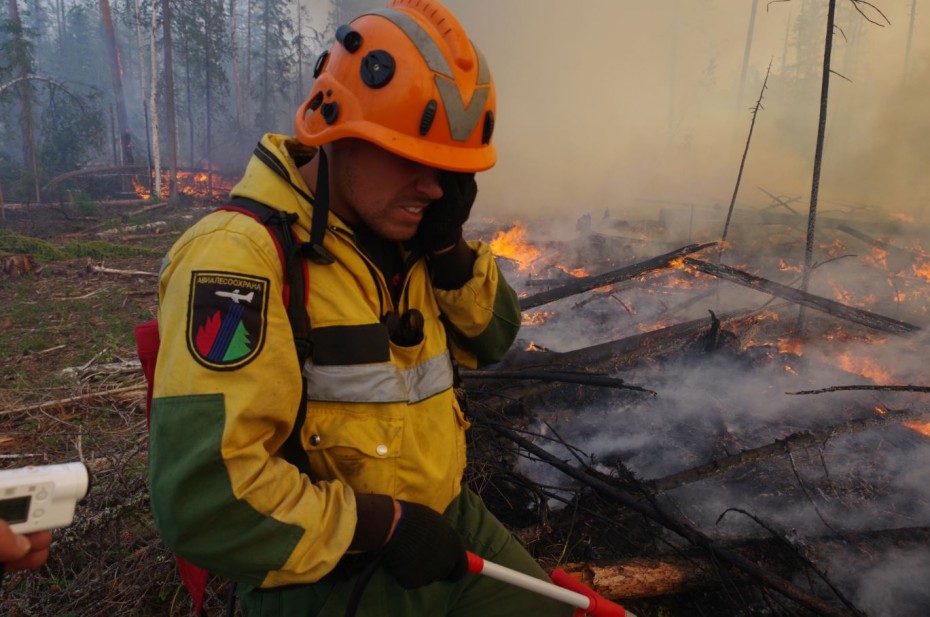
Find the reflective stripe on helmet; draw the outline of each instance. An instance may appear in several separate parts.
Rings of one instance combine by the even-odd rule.
[[[420,53],[430,70],[437,74],[435,79],[446,113],[452,138],[459,141],[466,141],[481,119],[489,94],[490,71],[483,55],[477,47],[472,44],[478,63],[477,86],[467,106],[457,85],[451,69],[443,53],[434,40],[414,19],[398,10],[386,8],[370,10],[366,15],[376,15],[389,20],[404,32]]]

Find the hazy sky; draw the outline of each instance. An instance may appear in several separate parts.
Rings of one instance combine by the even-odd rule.
[[[749,111],[758,97],[767,65],[772,61],[772,77],[754,132],[741,193],[748,205],[769,203],[757,185],[776,193],[809,194],[819,106],[819,78],[811,92],[792,91],[796,33],[792,29],[805,5],[826,6],[826,0],[794,0],[778,3],[759,2],[745,83],[740,96],[740,77],[752,4],[751,0],[593,0],[574,6],[552,0],[451,0],[447,2],[490,61],[498,90],[498,166],[482,180],[482,205],[505,211],[574,210],[633,207],[647,199],[729,203],[751,119]],[[892,23],[882,28],[868,23],[841,0],[838,24],[847,38],[836,36],[833,67],[849,80],[833,77],[821,197],[863,201],[914,213],[926,207],[930,192],[926,171],[930,120],[917,107],[927,108],[930,11],[916,16],[906,90],[904,70],[911,1],[875,1]],[[815,62],[822,62],[825,20],[811,23],[806,34],[816,51]]]
[[[558,0],[446,0],[490,63],[498,91],[497,167],[483,175],[478,210],[512,217],[555,212],[620,212],[662,200],[704,204],[729,203],[750,124],[751,114],[770,60],[772,73],[749,153],[739,203],[748,206],[770,203],[758,186],[778,194],[809,195],[819,106],[819,76],[826,14],[805,21],[805,31],[796,30],[799,15],[827,5],[826,0],[759,1],[745,82],[741,78],[752,0],[591,0],[574,6]],[[833,76],[821,198],[862,202],[920,216],[930,198],[930,183],[925,174],[930,146],[930,120],[925,112],[930,96],[930,11],[917,12],[907,80],[905,70],[911,0],[874,0],[891,25],[872,25],[852,10],[849,0],[839,0],[833,66],[844,78]],[[798,68],[797,40],[808,41],[813,51],[807,64]],[[799,89],[794,73],[799,68],[815,75],[807,89]]]

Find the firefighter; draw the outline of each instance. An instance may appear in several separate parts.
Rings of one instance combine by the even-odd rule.
[[[265,134],[232,195],[296,214],[294,230],[306,260],[312,352],[302,367],[294,361],[297,345],[284,302],[286,278],[275,241],[253,218],[231,210],[209,214],[187,231],[166,255],[159,282],[160,345],[151,414],[149,476],[154,522],[169,547],[188,561],[237,582],[240,605],[248,616],[309,615],[570,615],[570,607],[466,571],[466,550],[542,579],[546,574],[473,492],[462,486],[467,421],[453,392],[454,366],[476,367],[499,360],[515,338],[521,320],[516,296],[498,269],[487,244],[461,237],[478,190],[474,174],[494,166],[495,87],[487,64],[453,15],[435,0],[394,0],[388,8],[372,10],[339,29],[332,49],[317,62],[314,85],[295,117],[296,138]],[[295,433],[309,468],[306,474],[282,452],[302,405],[307,414]]]

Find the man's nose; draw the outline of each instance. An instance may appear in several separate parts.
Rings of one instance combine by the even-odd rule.
[[[428,166],[421,166],[419,170],[416,186],[418,191],[431,201],[435,201],[442,197],[443,193],[439,178],[439,170]]]

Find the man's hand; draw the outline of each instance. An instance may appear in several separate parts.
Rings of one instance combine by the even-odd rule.
[[[0,519],[0,563],[6,572],[37,568],[47,561],[52,536],[50,531],[42,531],[24,535],[14,533],[7,522]]]
[[[477,186],[474,173],[439,171],[439,182],[443,192],[442,197],[430,204],[427,208],[414,238],[415,242],[426,252],[440,252],[454,246],[462,236],[463,225],[468,219],[477,194]]]
[[[393,499],[387,495],[355,493],[358,521],[351,549],[374,553],[380,551],[382,565],[392,573],[403,588],[412,589],[440,580],[456,581],[463,577],[467,571],[466,547],[461,537],[439,513],[421,504]]]
[[[400,585],[406,589],[414,589],[440,580],[457,581],[467,573],[467,560],[465,543],[459,535],[440,514],[421,504],[399,501],[401,513],[391,536],[382,553],[382,563],[395,577]]]

